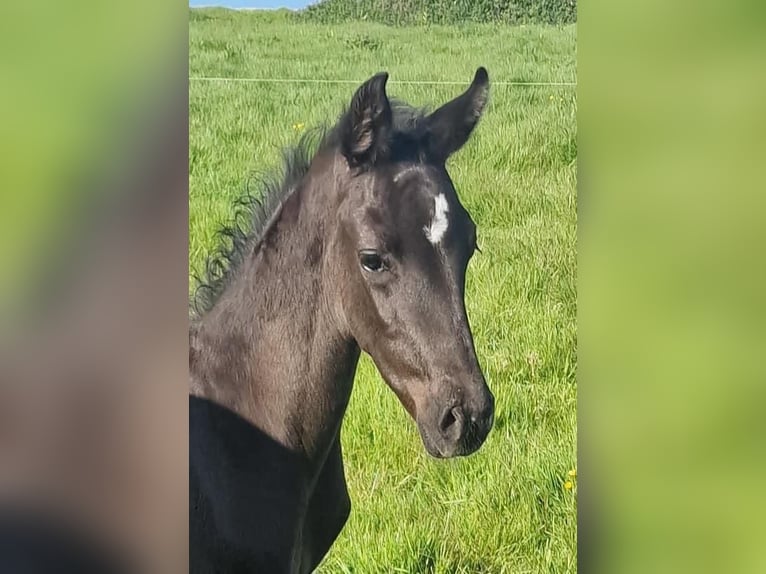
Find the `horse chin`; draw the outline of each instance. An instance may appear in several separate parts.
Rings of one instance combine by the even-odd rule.
[[[447,458],[437,447],[424,442],[424,446],[427,453],[432,457],[438,459],[443,459]]]
[[[456,446],[443,444],[438,444],[437,441],[433,440],[427,430],[421,426],[418,425],[424,447],[427,453],[432,457],[438,459],[448,459],[459,455]]]

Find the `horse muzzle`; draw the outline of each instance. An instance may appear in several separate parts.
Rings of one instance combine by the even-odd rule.
[[[485,386],[486,390],[477,401],[450,404],[445,407],[428,409],[430,416],[419,417],[418,426],[426,451],[431,455],[437,458],[447,458],[470,455],[479,449],[486,439],[494,423],[494,396]]]

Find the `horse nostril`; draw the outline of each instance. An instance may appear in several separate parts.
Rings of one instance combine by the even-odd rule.
[[[439,424],[440,431],[445,435],[454,435],[453,438],[457,439],[461,434],[463,423],[463,413],[460,407],[454,407],[446,410],[443,414]]]
[[[455,423],[456,419],[453,413],[452,414],[452,409],[448,409],[443,415],[439,426],[441,431],[445,432]]]

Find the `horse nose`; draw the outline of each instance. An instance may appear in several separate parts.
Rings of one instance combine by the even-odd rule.
[[[489,433],[494,423],[494,398],[492,394],[488,393],[484,401],[474,409],[464,430],[463,443],[468,452],[472,452],[478,449],[482,445]]]
[[[450,407],[443,412],[439,422],[439,429],[443,437],[455,443],[459,442],[462,438],[465,425],[465,416],[462,407],[458,406]]]
[[[458,452],[469,454],[478,449],[484,442],[493,424],[494,418],[494,397],[490,394],[488,400],[484,401],[477,408],[473,405],[457,405],[444,410],[439,421],[439,429],[444,439],[455,446]]]
[[[494,423],[495,409],[495,401],[494,396],[490,391],[487,394],[486,400],[482,408],[479,409],[479,413],[476,419],[477,423],[484,429],[486,434],[490,431]]]

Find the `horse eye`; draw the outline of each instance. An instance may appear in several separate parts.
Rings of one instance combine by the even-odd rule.
[[[371,272],[379,272],[384,270],[385,266],[381,257],[376,251],[370,250],[364,250],[360,252],[360,263],[365,270]]]

